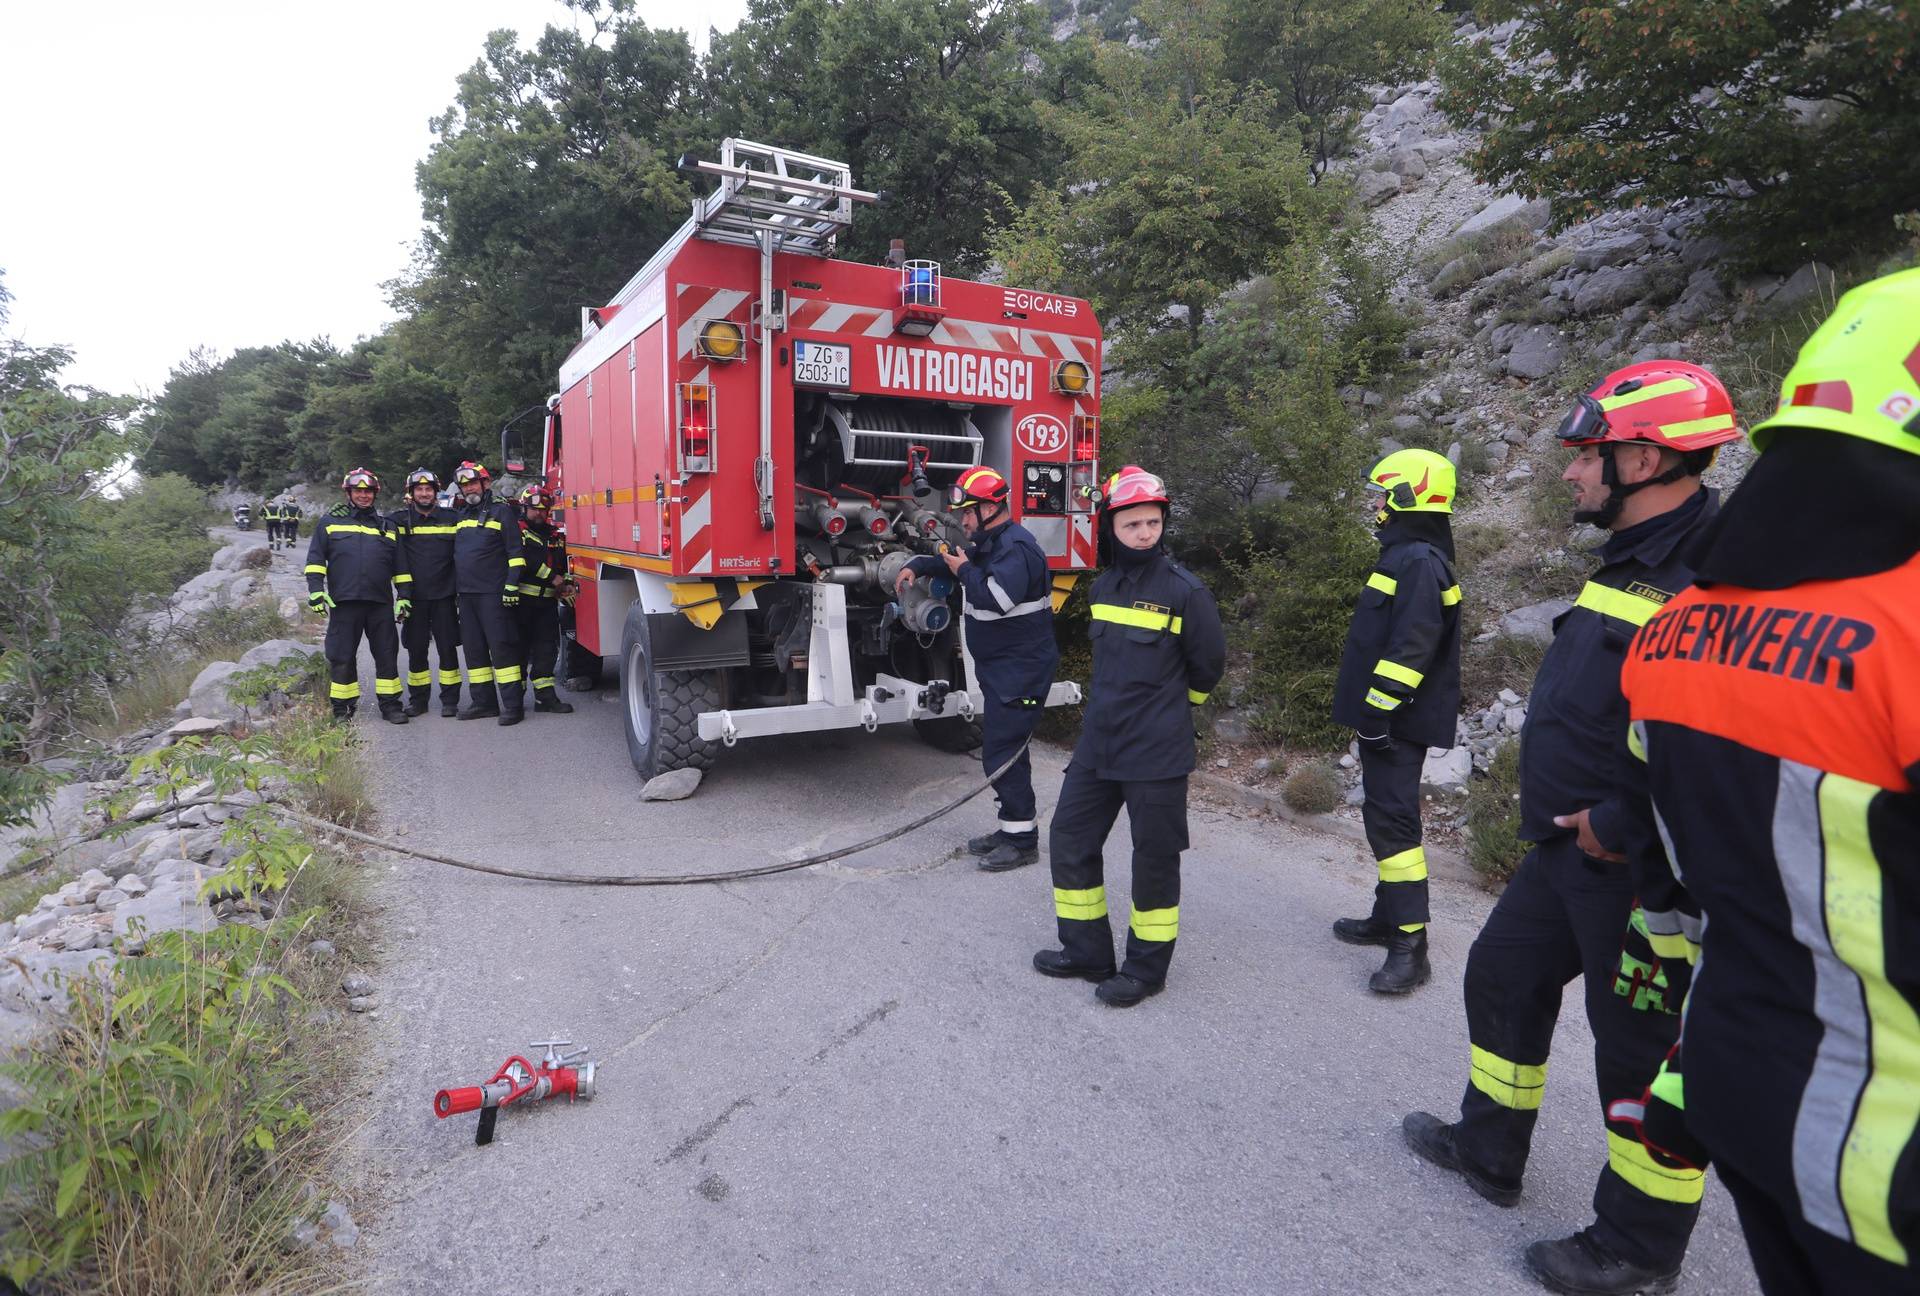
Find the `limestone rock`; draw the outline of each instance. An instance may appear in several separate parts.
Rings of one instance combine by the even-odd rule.
[[[1355,188],[1356,197],[1365,207],[1375,207],[1399,193],[1401,185],[1400,178],[1389,172],[1364,172],[1357,178]]]
[[[204,668],[196,678],[189,692],[189,699],[194,716],[225,721],[235,721],[244,718],[244,710],[228,696],[227,681],[241,669],[237,662],[215,661]]]
[[[1786,279],[1768,299],[1770,305],[1781,307],[1795,306],[1810,302],[1831,300],[1834,295],[1834,272],[1829,266],[1816,262],[1808,262]]]
[[[693,795],[702,780],[703,774],[701,770],[692,768],[683,768],[662,773],[649,780],[642,790],[640,798],[644,801],[671,801],[684,799]]]
[[[1498,628],[1501,633],[1542,645],[1551,644],[1554,635],[1553,620],[1571,607],[1571,602],[1563,599],[1551,599],[1515,609],[1501,617]]]
[[[1506,361],[1507,372],[1514,376],[1529,379],[1545,378],[1555,372],[1565,359],[1569,345],[1567,335],[1548,325],[1536,325],[1528,328],[1515,339]]]
[[[274,664],[290,657],[307,657],[321,654],[320,646],[282,638],[276,638],[259,644],[242,655],[237,664],[241,670],[250,670],[260,666]]]
[[[1646,266],[1607,266],[1595,272],[1581,283],[1573,302],[1574,315],[1580,316],[1615,311],[1641,300],[1649,295],[1653,288],[1652,274]]]
[[[1509,221],[1515,221],[1532,230],[1544,229],[1550,216],[1550,204],[1544,199],[1530,201],[1517,195],[1507,195],[1496,199],[1457,227],[1454,232],[1455,237],[1466,237],[1484,232]]]
[[[1453,794],[1463,791],[1472,773],[1471,751],[1464,746],[1456,746],[1444,751],[1430,750],[1423,765],[1421,783],[1423,791],[1439,794]]]
[[[1580,271],[1589,271],[1630,262],[1648,249],[1650,240],[1637,232],[1626,231],[1595,238],[1575,251],[1573,265]]]

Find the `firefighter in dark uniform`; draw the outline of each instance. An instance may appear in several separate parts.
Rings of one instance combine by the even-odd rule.
[[[972,838],[967,846],[984,871],[1006,871],[1038,860],[1037,805],[1032,785],[1030,760],[1025,748],[1042,713],[1059,657],[1053,629],[1050,577],[1044,553],[1031,533],[1010,518],[1010,485],[1000,472],[985,466],[965,470],[950,491],[949,503],[971,543],[965,553],[915,557],[897,579],[897,591],[918,577],[937,574],[943,562],[965,591],[966,641],[984,700],[981,717],[983,766],[988,774],[1013,761],[994,784],[999,807],[996,831]]]
[[[465,461],[455,471],[454,482],[466,505],[455,525],[454,557],[461,640],[467,673],[470,702],[456,713],[459,720],[497,717],[499,725],[515,725],[523,719],[522,673],[517,617],[524,569],[519,522],[512,505],[491,496],[491,475],[480,463]]]
[[[462,683],[457,652],[460,640],[453,555],[457,514],[438,503],[439,480],[432,470],[422,467],[410,472],[406,480],[408,503],[390,517],[399,533],[409,611],[402,619],[401,639],[407,655],[408,716],[420,715],[428,709],[434,680],[428,653],[430,643],[436,649],[442,717],[456,716]]]
[[[1920,1292],[1920,506],[1920,270],[1906,270],[1851,290],[1805,345],[1783,382],[1778,412],[1752,430],[1756,464],[1695,547],[1696,584],[1645,626],[1628,651],[1622,682],[1671,865],[1706,915],[1680,1042],[1642,1100],[1615,1112],[1642,1119],[1644,1147],[1671,1174],[1712,1162],[1735,1204],[1766,1296]]]
[[[550,522],[555,495],[543,485],[527,485],[520,494],[522,553],[526,561],[519,587],[520,601],[518,622],[522,672],[533,690],[535,712],[568,714],[575,708],[558,698],[554,676],[559,650],[559,598],[568,585],[564,538]]]
[[[1357,731],[1364,788],[1363,823],[1379,869],[1372,912],[1366,919],[1343,918],[1334,922],[1334,935],[1347,943],[1386,946],[1386,962],[1370,977],[1369,988],[1378,993],[1407,994],[1430,978],[1426,926],[1429,920],[1427,868],[1422,839],[1420,783],[1428,748],[1450,748],[1455,742],[1460,695],[1459,586],[1455,578],[1450,520],[1456,489],[1455,467],[1443,456],[1423,449],[1404,449],[1384,457],[1369,473],[1367,493],[1381,548],[1351,622],[1336,685],[1333,719]]]
[[[1633,790],[1620,672],[1629,639],[1692,580],[1686,545],[1716,514],[1716,497],[1699,482],[1720,445],[1739,436],[1727,391],[1711,373],[1692,364],[1660,359],[1618,370],[1580,399],[1557,433],[1576,453],[1562,477],[1575,486],[1575,518],[1612,532],[1600,551],[1601,566],[1555,623],[1555,638],[1536,676],[1520,740],[1520,836],[1533,844],[1470,950],[1465,981],[1471,1069],[1458,1124],[1416,1111],[1402,1122],[1407,1142],[1423,1158],[1462,1174],[1479,1194],[1509,1207],[1518,1200],[1564,985],[1581,976],[1593,1036],[1601,1115],[1617,1100],[1640,1095],[1678,1032],[1678,1006],[1659,987],[1619,977],[1624,945],[1635,931],[1637,879],[1665,869]],[[1699,1208],[1704,1179],[1655,1165],[1627,1123],[1608,1119],[1608,1159],[1593,1196],[1597,1222],[1568,1238],[1533,1243],[1523,1256],[1530,1273],[1552,1290],[1604,1293],[1662,1289],[1677,1276]]]
[[[298,526],[303,514],[297,502],[291,495],[283,495],[281,501],[281,522],[283,547],[291,548],[296,543]]]
[[[1161,478],[1129,464],[1108,480],[1100,517],[1100,546],[1107,565],[1089,591],[1093,668],[1083,725],[1052,819],[1049,838],[1056,917],[1061,948],[1036,952],[1032,965],[1046,976],[1096,981],[1095,997],[1112,1007],[1129,1007],[1163,989],[1179,928],[1180,853],[1187,848],[1187,777],[1196,764],[1192,709],[1205,701],[1224,671],[1225,637],[1219,611],[1206,587],[1167,553],[1162,536],[1170,502]],[[1103,846],[1123,805],[1129,816],[1133,841],[1131,914],[1123,962],[1117,968],[1105,886]]]
[[[375,510],[380,481],[369,470],[355,467],[341,481],[350,505],[323,519],[313,531],[305,568],[311,609],[328,617],[324,651],[330,670],[332,713],[337,721],[352,718],[359,698],[358,649],[363,635],[375,662],[375,693],[383,719],[393,723],[408,723],[401,706],[394,594],[396,580],[405,589],[395,527]]]
[[[273,551],[279,549],[279,509],[277,499],[266,499],[257,511],[257,515],[263,523],[269,543],[269,550]]]

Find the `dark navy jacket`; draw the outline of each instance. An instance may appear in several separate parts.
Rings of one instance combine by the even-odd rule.
[[[355,601],[391,602],[394,583],[401,574],[397,551],[397,530],[389,520],[370,509],[349,509],[323,516],[315,526],[310,541],[305,572],[310,593],[327,591],[336,602]],[[401,595],[406,597],[406,584],[400,584]]]
[[[463,509],[455,526],[454,556],[458,594],[500,594],[521,582],[524,567],[519,520],[512,506],[485,492],[478,503]]]
[[[450,508],[437,505],[424,515],[410,503],[389,516],[399,533],[405,586],[401,591],[402,596],[416,601],[447,598],[455,595],[454,544],[458,515]]]
[[[961,566],[956,577],[966,595],[966,638],[982,691],[989,702],[1003,704],[1026,699],[1045,701],[1058,661],[1051,605],[1051,579],[1045,556],[1034,537],[1023,527],[1009,520],[987,529],[967,549],[968,562]],[[908,566],[919,575],[945,574],[945,560],[932,555],[913,558]]]
[[[1602,565],[1581,590],[1573,607],[1554,621],[1555,637],[1535,678],[1521,735],[1520,782],[1521,839],[1538,843],[1573,831],[1555,825],[1552,818],[1590,808],[1589,826],[1602,845],[1617,852],[1632,845],[1631,807],[1623,804],[1623,790],[1632,781],[1625,763],[1633,759],[1627,750],[1628,708],[1619,683],[1627,646],[1641,627],[1693,581],[1693,571],[1680,557],[1685,541],[1717,514],[1717,494],[1703,489],[1677,508],[1612,535],[1601,548]]]
[[[1090,588],[1090,636],[1093,648],[1093,667],[1081,736],[1072,759],[1101,778],[1119,781],[1150,781],[1183,777],[1195,767],[1195,734],[1191,708],[1204,702],[1225,671],[1225,634],[1216,603],[1203,583],[1159,548],[1137,568],[1117,565],[1101,572]]]
[[[1459,589],[1451,563],[1434,543],[1399,530],[1391,523],[1380,531],[1381,554],[1363,589],[1351,621],[1335,687],[1333,721],[1371,735],[1385,731],[1406,742],[1442,749],[1454,746],[1460,700]]]

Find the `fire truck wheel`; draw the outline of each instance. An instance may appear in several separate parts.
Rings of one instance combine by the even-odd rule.
[[[621,691],[623,696],[626,735],[631,761],[642,778],[649,779],[661,773],[680,768],[710,769],[721,745],[698,737],[698,714],[721,709],[719,677],[711,671],[659,671],[652,669],[649,627],[642,606],[636,601],[629,610],[623,634]]]
[[[940,751],[957,754],[965,754],[978,749],[982,744],[982,733],[979,721],[955,715],[928,719],[914,719],[913,724],[918,735],[924,742]]]
[[[571,691],[590,691],[599,687],[602,674],[602,660],[599,655],[588,651],[578,644],[574,629],[574,608],[563,606],[561,614],[560,667],[561,677]]]

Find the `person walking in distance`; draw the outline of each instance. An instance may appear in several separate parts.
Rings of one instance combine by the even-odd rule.
[[[1428,873],[1422,838],[1420,782],[1428,749],[1454,746],[1460,697],[1460,590],[1453,568],[1454,550],[1450,521],[1456,489],[1455,467],[1443,456],[1424,449],[1402,449],[1375,464],[1367,480],[1367,507],[1376,527],[1381,552],[1352,617],[1336,683],[1333,719],[1357,732],[1364,789],[1363,824],[1379,870],[1372,910],[1367,918],[1342,918],[1333,923],[1334,936],[1347,943],[1386,946],[1386,960],[1368,981],[1374,993],[1407,994],[1428,980]]]
[[[988,775],[1013,762],[994,782],[1000,820],[994,832],[969,839],[968,848],[984,871],[1007,871],[1038,860],[1037,807],[1026,748],[1050,691],[1059,652],[1053,636],[1051,581],[1044,553],[1031,533],[1010,517],[1010,484],[997,470],[983,466],[965,470],[949,493],[950,510],[958,515],[969,544],[965,552],[915,557],[896,579],[896,591],[946,568],[965,592],[966,639],[985,704],[981,716],[983,765]]]
[[[490,491],[491,475],[479,462],[465,461],[455,471],[454,482],[466,505],[455,525],[454,560],[462,648],[467,671],[469,702],[456,713],[459,720],[496,717],[500,726],[519,724],[524,715],[517,614],[525,562],[522,554],[519,523],[510,504],[494,499]]]
[[[1614,1104],[1664,1174],[1695,1175],[1710,1159],[1733,1200],[1765,1295],[1920,1293],[1920,505],[1920,270],[1906,270],[1850,290],[1804,345],[1781,387],[1778,410],[1750,434],[1757,459],[1723,511],[1694,540],[1695,584],[1646,624],[1627,650],[1623,675],[1633,750],[1640,759],[1672,870],[1702,911],[1697,966],[1678,1038],[1661,1072],[1635,1102]]]
[[[1215,602],[1201,581],[1169,556],[1163,540],[1170,499],[1160,478],[1130,464],[1110,478],[1101,505],[1098,536],[1105,567],[1089,589],[1093,669],[1083,724],[1052,819],[1049,841],[1059,948],[1037,951],[1032,965],[1045,976],[1094,980],[1096,999],[1115,1008],[1135,1005],[1163,989],[1180,926],[1180,855],[1188,847],[1187,779],[1195,764],[1194,707],[1203,704],[1225,670],[1225,635]],[[1117,965],[1106,894],[1103,847],[1123,805],[1130,819],[1133,849],[1131,907],[1124,962]]]
[[[437,501],[441,483],[433,471],[424,467],[413,470],[406,479],[407,502],[390,517],[398,532],[404,568],[410,578],[407,588],[412,610],[402,621],[402,642],[407,654],[407,716],[418,716],[428,709],[435,677],[428,655],[430,643],[436,653],[442,717],[455,717],[459,708],[461,681],[458,647],[460,641],[454,562],[457,514]]]
[[[1616,1293],[1668,1290],[1677,1278],[1702,1198],[1703,1178],[1658,1165],[1609,1105],[1641,1094],[1679,1030],[1663,970],[1641,958],[1646,975],[1621,977],[1624,946],[1649,954],[1647,937],[1678,934],[1671,907],[1650,901],[1642,879],[1668,876],[1642,797],[1632,786],[1621,670],[1629,639],[1694,579],[1687,544],[1714,519],[1718,499],[1700,481],[1721,445],[1739,436],[1732,403],[1719,379],[1698,365],[1657,359],[1617,370],[1576,401],[1557,433],[1574,454],[1562,477],[1574,487],[1574,518],[1609,531],[1598,568],[1555,624],[1555,636],[1535,678],[1520,738],[1520,837],[1533,843],[1470,950],[1464,979],[1471,1069],[1457,1123],[1419,1111],[1406,1116],[1402,1131],[1414,1153],[1465,1178],[1474,1191],[1501,1206],[1518,1202],[1564,986],[1582,977],[1608,1152],[1593,1197],[1596,1222],[1569,1237],[1533,1243],[1524,1253],[1524,1265],[1542,1285],[1559,1292]]]
[[[522,552],[526,561],[519,586],[520,602],[518,617],[522,669],[534,695],[534,711],[544,713],[571,714],[573,706],[557,697],[555,676],[559,649],[559,597],[568,584],[564,539],[551,522],[555,495],[543,485],[527,485],[519,495]]]
[[[408,723],[401,706],[395,614],[405,615],[408,603],[403,596],[395,609],[394,590],[407,588],[393,525],[375,511],[380,480],[365,468],[354,468],[341,479],[349,506],[323,518],[313,531],[305,568],[312,611],[328,616],[324,653],[329,667],[332,714],[337,722],[352,718],[360,695],[357,652],[364,637],[374,659],[376,696],[383,720],[400,724]]]

